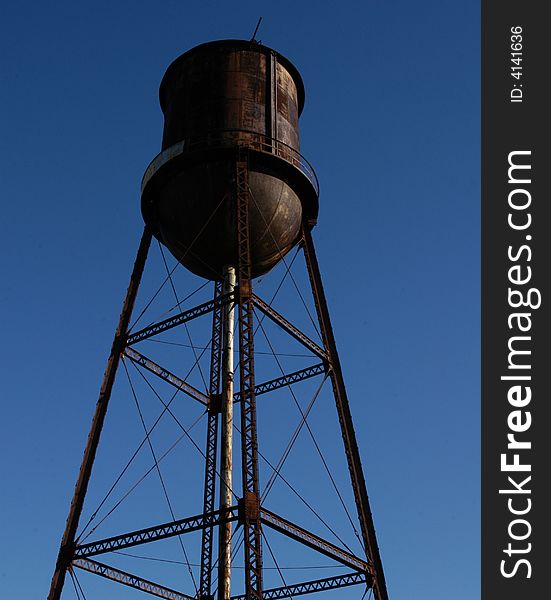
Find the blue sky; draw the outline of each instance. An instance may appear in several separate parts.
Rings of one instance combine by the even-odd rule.
[[[5,229],[1,237],[2,389],[3,427],[0,456],[2,470],[0,587],[7,596],[32,599],[46,595],[93,409],[142,226],[139,208],[139,183],[146,166],[158,151],[163,123],[156,92],[166,66],[182,52],[199,43],[220,38],[250,38],[259,15],[264,17],[257,37],[289,58],[301,72],[306,86],[306,104],[301,122],[302,152],[316,168],[321,187],[319,223],[314,233],[366,474],[391,600],[465,600],[479,595],[479,8],[475,1],[301,2],[260,3],[104,2],[89,3],[4,2],[0,22],[0,75],[2,82],[0,165]],[[334,453],[329,431],[335,416],[321,409],[313,418]],[[113,408],[113,422],[125,420],[123,405]],[[69,587],[64,598],[76,597]]]

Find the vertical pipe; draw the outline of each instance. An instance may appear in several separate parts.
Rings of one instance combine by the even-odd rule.
[[[50,589],[48,600],[59,600],[63,587],[67,569],[73,557],[76,534],[93,465],[119,362],[126,343],[127,331],[139,286],[150,246],[152,235],[148,228],[145,227],[137,254],[116,332],[109,357],[89,435],[64,532]]]
[[[224,308],[223,341],[222,372],[221,423],[221,466],[220,509],[223,515],[232,504],[233,404],[234,387],[233,382],[234,360],[234,321],[235,305],[231,301]],[[219,571],[218,600],[229,600],[231,587],[231,550],[232,522],[220,524],[219,535]],[[234,266],[225,266],[224,273],[223,295],[235,292],[236,274]]]
[[[274,110],[273,103],[273,95],[272,68],[273,64],[271,52],[267,52],[264,56],[265,62],[265,68],[266,72],[265,77],[265,133],[271,145],[273,135],[273,114]]]
[[[278,110],[277,105],[278,101],[277,68],[277,56],[275,52],[270,52],[271,72],[271,94],[272,118],[271,131],[270,135],[274,140],[277,145],[278,135],[277,121],[278,115]]]

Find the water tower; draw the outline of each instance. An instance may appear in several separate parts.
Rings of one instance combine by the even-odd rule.
[[[226,40],[202,44],[181,55],[168,67],[160,86],[160,102],[164,117],[162,148],[143,176],[141,206],[145,227],[100,392],[48,598],[60,599],[67,574],[79,568],[155,596],[180,600],[252,600],[286,598],[356,585],[371,590],[376,600],[388,599],[357,443],[311,232],[318,217],[318,183],[313,169],[300,153],[298,120],[304,105],[304,85],[296,68],[281,54],[254,41]],[[79,522],[117,370],[121,360],[130,360],[203,404],[207,418],[202,509],[196,515],[84,543],[78,535]],[[363,555],[356,554],[269,510],[263,503],[259,482],[256,397],[319,375],[330,380],[351,483]],[[214,282],[212,299],[133,332],[129,330],[131,315],[153,237],[177,260],[193,274]],[[196,592],[180,591],[98,561],[100,556],[194,531],[201,533],[200,577]],[[209,314],[212,320],[208,393],[202,392],[136,350],[137,343]],[[254,292],[254,280],[272,270],[293,248],[302,250],[322,341],[317,343]],[[263,585],[263,530],[272,529],[334,561],[348,572],[270,588]],[[318,359],[318,364],[265,381],[255,380],[255,317],[260,313]],[[239,528],[243,534],[243,569],[238,572],[232,567],[237,547],[232,537]],[[232,595],[232,582],[241,577],[243,594]],[[234,422],[234,406],[239,413]]]

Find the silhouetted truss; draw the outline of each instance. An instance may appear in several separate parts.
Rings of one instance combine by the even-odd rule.
[[[238,283],[234,294],[221,294],[221,284],[215,284],[214,299],[128,335],[129,320],[149,249],[152,233],[146,228],[138,253],[102,387],[50,591],[49,600],[59,600],[67,570],[79,568],[158,597],[174,600],[208,600],[213,598],[211,576],[213,569],[213,528],[227,522],[237,522],[244,535],[245,575],[245,595],[232,596],[232,600],[273,600],[361,584],[372,589],[376,600],[387,600],[386,587],[346,393],[309,225],[303,224],[301,247],[305,258],[323,343],[317,344],[252,291],[247,222],[247,156],[240,156],[236,162],[236,184],[239,250]],[[203,513],[194,516],[80,544],[75,541],[79,519],[117,367],[122,355],[207,408],[208,420],[205,459],[204,500]],[[359,557],[261,506],[258,485],[258,468],[255,397],[318,375],[324,375],[331,380],[366,557]],[[231,302],[236,304],[238,315],[240,388],[233,397],[241,405],[242,496],[237,505],[225,511],[214,510],[215,503],[218,418],[219,414],[222,308]],[[202,531],[201,558],[201,574],[198,596],[192,596],[96,561],[92,557],[196,531]],[[134,348],[136,343],[210,313],[213,317],[209,395],[205,394]],[[348,574],[269,589],[263,589],[261,541],[262,527],[271,529],[349,568]],[[323,362],[258,384],[254,379],[253,306]]]

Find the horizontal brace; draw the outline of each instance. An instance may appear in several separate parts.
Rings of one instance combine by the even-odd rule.
[[[208,515],[199,515],[176,521],[132,532],[86,544],[76,546],[73,557],[86,557],[113,551],[179,535],[186,533],[203,529],[207,527],[237,520],[238,516],[237,505],[226,510],[227,517],[222,517],[220,509]]]
[[[190,396],[204,405],[207,406],[209,402],[208,396],[204,394],[193,386],[176,376],[153,361],[132,348],[128,347],[124,351],[124,355],[137,364],[143,367],[150,372],[156,375],[174,387]]]
[[[323,591],[337,588],[341,588],[359,584],[364,584],[368,583],[368,576],[364,573],[352,573],[344,575],[330,578],[309,581],[297,584],[268,589],[263,591],[263,600],[274,600]],[[245,595],[232,596],[230,600],[247,600]]]
[[[186,311],[178,314],[170,318],[145,328],[135,333],[128,335],[126,341],[127,346],[149,338],[157,334],[209,313],[217,308],[226,304],[234,300],[234,293],[224,295]]]
[[[154,583],[150,581],[98,562],[87,559],[76,559],[71,565],[81,569],[122,584],[145,592],[158,597],[170,600],[196,600],[191,596],[187,595]]]
[[[257,296],[253,293],[252,297],[254,305],[269,318],[275,323],[277,324],[294,338],[319,357],[325,361],[328,361],[328,354],[317,344],[297,328],[288,321],[281,315]]]
[[[319,364],[315,365],[269,381],[259,384],[255,386],[255,396],[257,396],[274,390],[283,387],[288,386],[326,372],[324,363]],[[240,399],[240,393],[238,392],[234,394],[234,402],[238,402]]]
[[[332,559],[363,573],[369,573],[372,569],[365,561],[306,530],[261,507],[260,511],[261,521],[273,529],[319,552]]]

